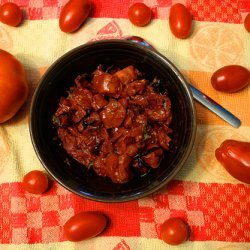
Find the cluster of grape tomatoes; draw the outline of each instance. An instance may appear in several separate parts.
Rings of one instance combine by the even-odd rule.
[[[73,32],[80,28],[90,14],[91,10],[91,0],[69,0],[63,7],[60,13],[59,21],[59,25],[60,29],[64,32]],[[172,33],[178,38],[182,39],[186,38],[190,35],[192,28],[192,16],[190,12],[186,7],[186,6],[180,3],[178,3],[171,6],[170,10],[169,19],[169,25]],[[131,23],[137,26],[141,27],[145,26],[149,24],[153,16],[151,8],[143,3],[139,2],[131,5],[128,10],[128,17]],[[0,8],[0,21],[8,25],[13,26],[17,26],[21,23],[23,15],[22,16],[22,11],[19,6],[14,3],[10,2],[5,2]],[[244,18],[244,26],[247,31],[250,32],[250,13]]]

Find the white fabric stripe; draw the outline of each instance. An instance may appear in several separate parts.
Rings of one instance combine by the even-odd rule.
[[[188,249],[197,250],[209,250],[213,249],[222,250],[246,250],[250,248],[250,243],[239,243],[216,241],[200,241],[190,242],[188,241],[180,245],[174,247],[169,245],[165,243],[159,239],[151,239],[136,237],[98,237],[91,239],[76,243],[69,242],[67,241],[58,243],[40,244],[18,244],[18,249],[23,250],[54,250],[58,249],[63,250],[90,250],[94,249],[113,250],[117,245],[121,247],[116,249],[143,250],[168,250],[173,249],[190,250]],[[9,244],[11,245],[1,244],[0,245],[1,250],[17,250],[17,245]],[[130,248],[126,247],[129,246]]]
[[[1,48],[8,50],[19,58],[24,63],[27,68],[38,68],[48,66],[64,53],[69,50],[92,39],[121,38],[121,36],[134,35],[140,36],[148,40],[158,50],[166,56],[177,66],[181,69],[190,70],[213,71],[215,66],[219,66],[224,63],[232,64],[236,63],[250,68],[250,52],[249,33],[246,32],[242,24],[236,24],[205,22],[194,21],[193,27],[194,31],[189,38],[184,40],[175,38],[171,33],[167,20],[153,20],[150,25],[143,27],[137,27],[133,25],[126,19],[96,18],[90,18],[77,32],[70,34],[63,33],[59,28],[57,19],[45,20],[25,21],[23,25],[17,28],[9,27],[0,23],[0,34],[2,38],[8,40],[5,44],[2,40],[0,44]],[[201,53],[206,53],[213,56],[207,58]],[[109,29],[104,27],[110,23]]]

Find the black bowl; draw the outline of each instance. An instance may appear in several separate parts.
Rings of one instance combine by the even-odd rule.
[[[38,156],[44,167],[54,179],[67,189],[79,195],[96,201],[113,202],[119,202],[133,200],[149,195],[162,187],[171,180],[182,167],[190,154],[194,141],[196,130],[196,114],[193,99],[191,93],[187,84],[180,72],[170,61],[160,54],[147,48],[129,41],[119,40],[104,40],[96,42],[85,44],[70,51],[57,60],[47,71],[41,80],[34,94],[31,107],[30,128],[31,137],[33,145]],[[160,90],[164,91],[167,90],[172,103],[173,120],[170,127],[173,129],[171,145],[169,151],[165,153],[165,157],[160,166],[143,177],[135,176],[132,180],[125,184],[114,184],[110,179],[97,176],[93,171],[88,169],[69,156],[60,144],[57,138],[56,130],[53,126],[52,117],[57,108],[60,97],[67,95],[67,91],[79,74],[93,72],[99,64],[103,64],[104,66],[117,65],[122,68],[129,65],[133,65],[141,71],[146,73],[147,79],[151,79],[156,76],[162,80]]]

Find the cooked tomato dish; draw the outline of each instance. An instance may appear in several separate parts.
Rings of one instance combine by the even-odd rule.
[[[171,102],[167,94],[158,92],[156,88],[157,78],[150,81],[145,78],[143,73],[131,65],[122,69],[111,67],[106,69],[100,64],[91,75],[83,74],[76,78],[74,86],[69,89],[67,97],[61,97],[58,107],[53,117],[53,122],[56,127],[59,138],[68,154],[87,168],[92,168],[97,175],[110,178],[115,183],[126,183],[136,174],[142,176],[146,174],[151,170],[158,167],[164,156],[164,151],[168,150],[170,145],[171,140],[170,135],[172,130],[169,126],[172,119]]]

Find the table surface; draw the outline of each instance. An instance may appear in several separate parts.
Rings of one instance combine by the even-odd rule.
[[[179,247],[182,249],[250,249],[250,186],[240,182],[230,176],[216,160],[214,154],[215,149],[226,139],[250,141],[249,125],[250,87],[233,94],[222,93],[213,89],[210,83],[210,78],[213,72],[224,65],[237,64],[250,68],[250,34],[244,29],[243,21],[250,9],[250,0],[189,0],[185,1],[163,0],[144,0],[143,2],[152,8],[155,17],[148,26],[142,28],[133,26],[127,19],[127,8],[133,3],[142,1],[130,0],[92,0],[93,6],[92,14],[77,32],[71,34],[61,33],[58,23],[59,12],[67,0],[13,0],[24,10],[25,19],[21,25],[15,28],[0,23],[0,48],[10,52],[24,64],[29,79],[30,93],[29,98],[18,114],[14,118],[0,126],[0,249],[58,249],[108,249],[112,250],[145,249],[165,249],[172,248],[159,239],[159,229],[162,223],[170,217],[181,217],[189,223],[192,231],[189,241]],[[148,197],[138,200],[124,203],[114,204],[95,202],[76,196],[53,181],[50,190],[42,195],[30,195],[21,188],[23,174],[35,169],[43,169],[35,153],[30,140],[28,122],[31,99],[39,80],[48,67],[58,58],[72,48],[90,41],[114,38],[121,38],[129,35],[140,36],[147,40],[160,52],[170,59],[193,85],[211,97],[241,119],[242,125],[237,129],[232,127],[196,102],[198,126],[195,144],[189,159],[173,181],[160,191]],[[95,238],[77,243],[68,242],[63,235],[62,226],[71,216],[81,211],[99,210],[111,218],[111,223],[104,233]],[[181,40],[174,37],[169,30],[168,19],[170,6],[178,1],[185,4],[192,14],[194,19],[192,35],[187,39]],[[7,1],[0,0],[0,4]]]

